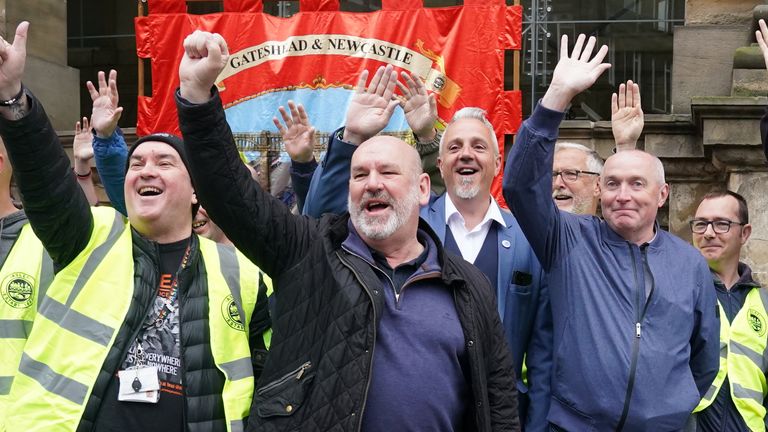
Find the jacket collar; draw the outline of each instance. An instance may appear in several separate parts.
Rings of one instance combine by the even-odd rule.
[[[600,220],[600,229],[604,238],[610,243],[618,245],[620,244],[624,245],[632,242],[629,242],[611,228],[610,227],[605,220]],[[663,231],[657,221],[655,221],[654,226],[655,236],[649,244],[648,248],[653,250],[661,248],[664,242],[664,238]]]

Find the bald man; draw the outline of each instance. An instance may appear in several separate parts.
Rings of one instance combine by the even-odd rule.
[[[228,49],[221,36],[197,31],[185,39],[177,103],[181,129],[191,156],[191,171],[202,204],[236,246],[273,279],[276,298],[271,351],[258,384],[247,430],[358,430],[373,431],[406,430],[519,430],[514,372],[496,309],[493,291],[481,272],[460,258],[445,254],[436,235],[419,216],[419,206],[428,203],[430,184],[428,176],[421,171],[418,153],[397,138],[377,137],[363,142],[353,157],[349,185],[349,215],[325,215],[318,219],[296,216],[257,184],[240,161],[214,82],[225,65]]]
[[[706,262],[694,248],[660,228],[655,217],[670,193],[659,159],[638,149],[619,152],[607,159],[600,177],[600,196],[603,219],[560,211],[551,198],[552,184],[551,168],[559,124],[573,97],[590,87],[610,65],[601,62],[609,50],[604,46],[592,57],[596,41],[580,35],[570,54],[567,36],[563,36],[560,59],[548,90],[531,117],[521,126],[504,175],[504,195],[549,277],[555,348],[549,417],[552,431],[623,430],[640,431],[681,430],[718,371],[719,329],[713,285]]]

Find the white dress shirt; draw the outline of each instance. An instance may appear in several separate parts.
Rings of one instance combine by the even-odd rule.
[[[491,225],[494,220],[503,226],[506,225],[498,205],[492,197],[488,209],[482,221],[470,231],[466,229],[464,217],[460,214],[451,200],[450,196],[446,193],[445,208],[446,224],[450,229],[464,259],[473,264],[481,249]]]

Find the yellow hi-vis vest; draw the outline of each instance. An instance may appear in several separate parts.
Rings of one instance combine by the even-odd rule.
[[[3,418],[12,382],[37,311],[39,293],[45,290],[53,278],[52,262],[40,242],[34,234],[29,224],[25,224],[20,231],[18,236],[3,263],[0,273],[0,331],[0,423]]]
[[[94,228],[87,246],[70,264],[59,272],[41,302],[38,314],[24,350],[11,390],[5,425],[7,431],[72,431],[77,428],[102,366],[130,307],[134,286],[131,225],[111,208],[93,208]],[[210,344],[215,364],[226,378],[222,396],[228,431],[242,431],[250,408],[254,386],[248,334],[248,325],[256,300],[259,270],[234,249],[199,238],[200,251],[207,275],[210,336]]]
[[[766,431],[764,420],[766,413],[763,402],[768,392],[766,381],[766,371],[768,367],[768,353],[765,349],[768,345],[768,291],[762,288],[754,288],[748,294],[743,306],[734,319],[732,324],[729,323],[722,305],[718,304],[721,318],[720,345],[720,368],[714,381],[694,412],[702,411],[714,401],[726,377],[729,378],[731,396],[735,406],[751,431]]]

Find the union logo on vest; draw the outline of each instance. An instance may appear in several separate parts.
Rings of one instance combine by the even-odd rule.
[[[764,318],[761,313],[754,309],[749,308],[748,313],[748,320],[752,329],[761,336],[765,335],[766,330],[764,320]]]
[[[2,282],[2,288],[0,295],[7,304],[15,308],[22,309],[30,307],[33,301],[34,295],[35,279],[31,276],[25,273],[19,272],[15,272],[7,276]]]
[[[221,312],[224,319],[227,324],[234,329],[241,331],[245,331],[244,325],[243,323],[237,306],[232,295],[230,293],[223,301],[221,305]]]

